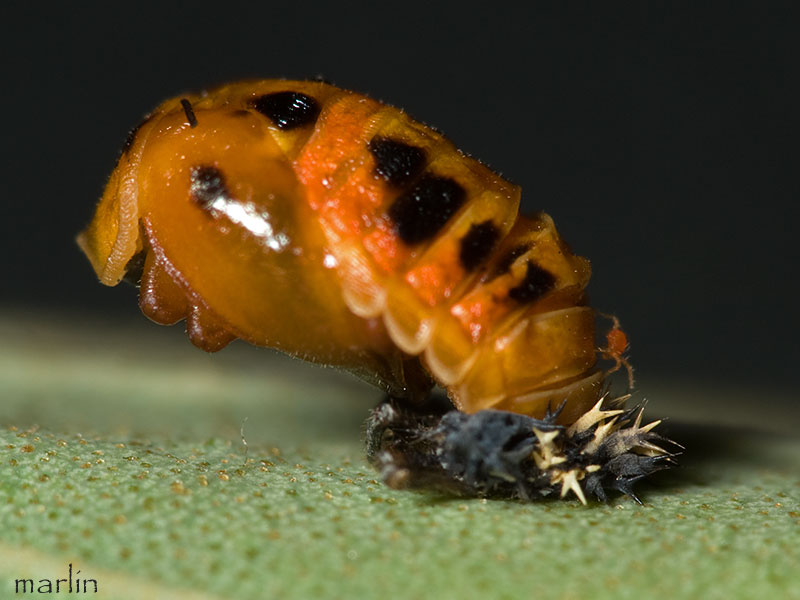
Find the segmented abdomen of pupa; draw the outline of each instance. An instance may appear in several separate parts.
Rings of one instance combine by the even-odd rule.
[[[437,132],[412,120],[403,112],[356,94],[346,94],[324,105],[313,132],[295,158],[295,169],[328,242],[346,304],[354,314],[367,319],[380,318],[393,342],[407,355],[416,356],[462,411],[470,412],[493,407],[540,417],[566,400],[560,419],[572,422],[598,399],[603,373],[595,372],[594,311],[585,304],[584,291],[590,275],[589,261],[571,253],[559,236],[550,217],[542,212],[528,218],[519,215],[520,189],[459,150]]]
[[[230,84],[203,94],[165,100],[130,136],[89,226],[78,238],[102,282],[112,286],[141,268],[140,307],[154,321],[168,325],[186,319],[190,340],[207,351],[216,351],[236,337],[308,360],[353,370],[393,394],[421,398],[430,388],[430,376],[446,390],[456,406],[467,413],[494,407],[540,418],[566,401],[559,419],[570,423],[596,403],[604,374],[595,370],[594,311],[585,304],[584,290],[591,273],[588,261],[569,252],[548,215],[519,216],[520,189],[479,162],[463,154],[440,134],[396,109],[359,94],[317,82],[267,80]]]

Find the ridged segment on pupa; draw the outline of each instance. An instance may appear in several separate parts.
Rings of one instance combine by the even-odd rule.
[[[599,390],[592,317],[583,293],[589,277],[589,262],[569,252],[548,215],[519,216],[520,188],[457,149],[439,133],[392,107],[324,83],[269,80],[227,85],[210,93],[164,101],[136,131],[115,169],[92,224],[80,239],[103,283],[116,284],[134,253],[152,249],[142,288],[142,309],[155,320],[167,323],[184,318],[192,341],[208,350],[218,349],[235,336],[314,361],[369,373],[389,392],[419,398],[431,383],[405,377],[413,360],[418,362],[464,412],[500,405],[539,416],[561,396],[569,400],[561,415],[576,417],[595,402]]]

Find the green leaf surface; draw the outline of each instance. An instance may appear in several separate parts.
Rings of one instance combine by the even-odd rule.
[[[195,350],[173,329],[5,312],[0,323],[0,597],[15,597],[16,579],[66,579],[70,562],[80,578],[97,578],[101,598],[726,598],[800,598],[800,440],[796,438],[797,410],[787,401],[785,413],[753,430],[754,394],[672,381],[670,385],[642,384],[650,399],[649,414],[673,416],[663,429],[687,447],[679,468],[659,475],[641,489],[644,507],[624,498],[582,506],[575,500],[534,503],[456,499],[384,488],[362,456],[362,422],[380,394],[345,376],[240,345],[212,357]],[[244,418],[247,449],[239,432]]]

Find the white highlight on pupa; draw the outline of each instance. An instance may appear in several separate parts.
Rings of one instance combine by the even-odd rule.
[[[275,232],[270,219],[270,215],[267,211],[261,210],[252,202],[244,202],[229,198],[224,195],[218,195],[209,206],[211,211],[225,216],[234,223],[241,226],[261,241],[263,245],[278,253],[282,251],[291,243],[289,238],[284,232]]]
[[[330,254],[325,254],[323,261],[323,265],[327,268],[336,268],[338,265],[338,261],[334,255]]]

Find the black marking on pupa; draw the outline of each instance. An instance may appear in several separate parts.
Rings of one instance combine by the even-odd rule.
[[[500,237],[500,230],[491,219],[478,224],[473,224],[468,232],[460,241],[460,247],[459,258],[462,265],[467,272],[472,271],[478,267],[491,253]]]
[[[192,129],[198,126],[198,122],[194,112],[191,104],[189,100],[185,98],[181,98],[180,102],[188,123]]]
[[[314,123],[320,112],[320,106],[315,99],[303,93],[291,91],[283,91],[263,95],[253,99],[250,103],[253,108],[267,117],[281,130],[289,130]]]
[[[190,191],[191,197],[199,206],[205,210],[210,210],[217,199],[230,199],[230,193],[226,185],[224,175],[221,170],[212,166],[202,165],[191,168],[190,184]]]
[[[397,140],[376,135],[368,144],[368,148],[375,160],[375,173],[394,186],[401,187],[410,183],[420,174],[426,164],[426,154],[424,150]]]
[[[429,174],[422,176],[412,188],[397,198],[387,211],[401,240],[407,244],[412,245],[431,239],[437,234],[466,201],[466,192],[462,186],[453,179]]]
[[[540,267],[533,262],[529,261],[524,279],[520,284],[509,290],[509,297],[521,303],[533,303],[539,299],[554,288],[557,279],[548,271]]]

